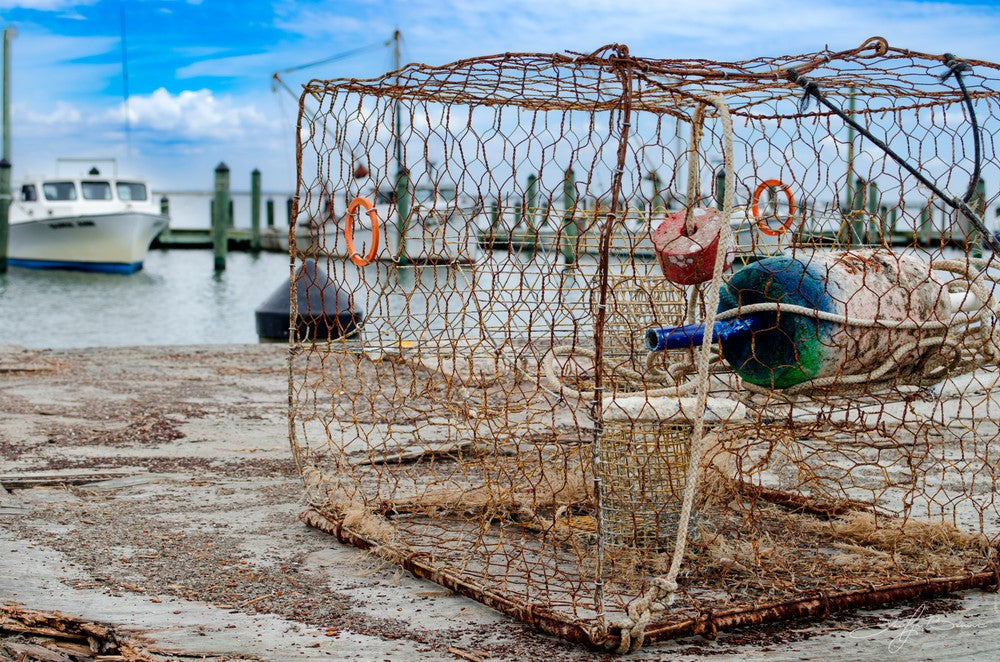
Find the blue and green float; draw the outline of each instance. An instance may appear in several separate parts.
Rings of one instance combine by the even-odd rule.
[[[922,337],[920,323],[949,319],[952,312],[946,286],[935,277],[928,264],[917,258],[882,249],[842,252],[819,252],[802,257],[774,256],[752,263],[734,274],[721,288],[718,313],[737,310],[737,316],[713,325],[712,341],[719,343],[723,359],[744,381],[761,386],[782,389],[822,377],[847,374],[861,374],[879,365],[898,350]],[[649,329],[645,336],[649,351],[688,348],[702,344],[705,331],[704,324]],[[846,323],[853,319],[916,322],[918,328],[888,328],[884,326],[857,326]],[[798,306],[831,314],[844,322],[822,320],[813,315],[780,311],[782,306]],[[775,309],[741,315],[738,311],[756,304],[776,304]],[[923,347],[897,359],[902,363],[917,359],[934,347]]]

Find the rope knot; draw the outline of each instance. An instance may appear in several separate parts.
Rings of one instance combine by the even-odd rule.
[[[679,586],[677,582],[673,579],[662,577],[653,578],[652,585],[663,594],[669,596],[677,592]]]
[[[958,79],[962,73],[972,73],[972,67],[968,62],[958,59],[954,54],[946,53],[943,56],[945,66],[949,69],[939,77],[942,82],[953,75]]]
[[[799,113],[805,112],[809,108],[811,100],[810,97],[815,96],[819,94],[819,85],[809,77],[799,74],[796,69],[791,68],[786,71],[786,76],[790,82],[797,84],[804,90],[804,94],[799,103]]]

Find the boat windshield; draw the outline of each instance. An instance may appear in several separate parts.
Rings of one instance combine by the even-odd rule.
[[[106,181],[85,181],[81,183],[82,195],[85,200],[112,200],[110,183]]]
[[[147,190],[145,184],[133,182],[116,182],[116,188],[119,199],[125,201],[143,201],[147,200]]]
[[[67,201],[76,200],[76,189],[73,181],[57,181],[55,182],[44,182],[43,189],[45,199],[51,201]]]

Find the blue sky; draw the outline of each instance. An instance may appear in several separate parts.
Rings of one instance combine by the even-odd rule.
[[[854,47],[873,34],[885,36],[891,45],[933,53],[950,51],[967,58],[1000,61],[1000,6],[995,2],[948,2],[845,0],[577,0],[342,0],[323,2],[307,0],[88,0],[0,0],[0,24],[18,30],[13,45],[12,110],[14,176],[25,170],[51,171],[56,156],[116,156],[124,169],[148,175],[159,190],[208,190],[214,166],[223,160],[232,168],[234,188],[247,189],[250,169],[261,168],[266,190],[292,190],[294,186],[294,130],[296,103],[284,92],[273,93],[270,73],[387,39],[397,26],[403,33],[403,60],[442,64],[462,58],[508,51],[588,51],[610,42],[627,43],[635,55],[669,58],[690,57],[726,60]],[[356,56],[285,76],[293,89],[311,78],[370,77],[390,69],[391,50],[375,46]],[[122,69],[122,16],[127,48],[130,131],[126,140]]]

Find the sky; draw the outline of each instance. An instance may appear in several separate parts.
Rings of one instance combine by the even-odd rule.
[[[27,171],[53,173],[56,157],[115,157],[122,172],[145,175],[159,191],[210,190],[214,166],[223,161],[231,168],[234,190],[248,190],[251,170],[260,169],[265,191],[294,191],[296,99],[272,85],[272,73],[356,50],[355,55],[281,75],[296,94],[310,78],[373,77],[392,69],[392,51],[385,44],[396,28],[402,32],[402,61],[440,65],[463,58],[506,52],[588,52],[611,42],[628,44],[633,55],[662,58],[703,58],[722,61],[853,48],[875,33],[885,37],[891,45],[931,53],[951,52],[968,59],[1000,61],[1000,2],[889,0],[463,0],[89,0],[0,0],[0,25],[17,30],[11,48],[11,153],[15,178]]]

